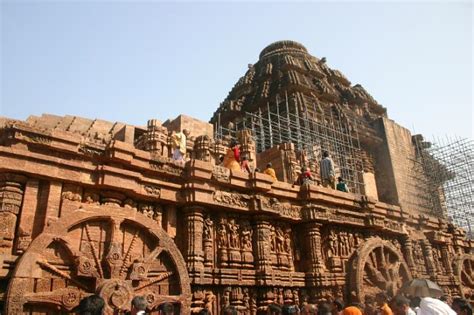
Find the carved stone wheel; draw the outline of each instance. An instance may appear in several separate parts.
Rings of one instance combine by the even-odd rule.
[[[399,251],[391,242],[383,240],[379,238],[373,238],[364,243],[354,254],[351,260],[349,275],[349,290],[350,300],[364,302],[366,296],[370,295],[374,297],[378,292],[384,292],[392,296],[398,292],[402,285],[411,279],[411,275],[408,267],[402,255]]]
[[[129,310],[132,297],[139,295],[145,296],[148,301],[150,310],[154,310],[163,302],[172,302],[181,314],[189,314],[191,295],[190,283],[183,257],[171,238],[152,220],[141,214],[128,209],[116,207],[92,206],[87,209],[80,209],[50,224],[33,242],[18,262],[9,285],[6,300],[6,314],[39,313],[66,314],[79,304],[81,299],[92,294],[99,294],[106,302],[105,314],[112,314],[120,310]]]
[[[458,257],[455,262],[455,273],[458,277],[460,284],[460,290],[464,298],[474,302],[474,255],[464,254]]]

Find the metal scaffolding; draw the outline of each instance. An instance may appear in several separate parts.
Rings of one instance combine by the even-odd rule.
[[[235,137],[237,130],[250,129],[256,142],[257,152],[262,152],[279,144],[286,143],[294,143],[296,151],[304,151],[310,163],[318,164],[322,157],[322,152],[328,151],[336,165],[336,173],[344,178],[351,191],[357,193],[364,192],[363,173],[363,165],[360,148],[357,126],[359,122],[346,117],[341,117],[341,113],[334,106],[327,114],[317,110],[316,103],[312,109],[300,112],[297,106],[290,106],[287,97],[281,100],[277,97],[275,103],[267,105],[264,111],[260,109],[255,113],[246,112],[236,123],[226,128],[218,122],[216,128],[216,137],[220,138],[227,137]]]
[[[422,200],[431,208],[433,212],[446,215],[457,225],[465,229],[471,239],[474,231],[474,141],[470,139],[460,138],[437,138],[431,143],[422,141],[422,137],[415,137],[415,143],[417,151],[417,158],[422,167],[418,169],[423,171],[424,176],[417,175],[419,192],[417,197]]]

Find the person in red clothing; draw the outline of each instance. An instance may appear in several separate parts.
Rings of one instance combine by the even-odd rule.
[[[244,172],[246,172],[250,174],[252,173],[247,157],[244,156],[242,159],[241,166],[241,170]]]
[[[225,156],[224,155],[223,166],[233,171],[240,170],[241,170],[240,161],[240,150],[238,145],[236,141],[234,140],[233,140],[230,145],[230,149],[229,147]]]
[[[301,175],[302,178],[301,183],[302,185],[306,184],[310,184],[310,180],[311,182],[313,179],[313,177],[311,171],[309,167],[307,167],[303,173]]]

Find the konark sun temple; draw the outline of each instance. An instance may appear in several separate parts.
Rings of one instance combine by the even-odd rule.
[[[184,115],[164,121],[149,119],[145,127],[82,117],[45,114],[20,121],[7,118],[0,118],[0,302],[5,314],[70,314],[84,297],[97,294],[105,300],[105,314],[121,314],[129,309],[133,296],[145,296],[149,312],[156,314],[163,303],[172,303],[175,314],[196,314],[205,308],[215,315],[232,305],[239,315],[267,314],[270,304],[303,306],[334,298],[361,303],[381,292],[394,297],[405,283],[415,278],[430,279],[441,287],[446,295],[474,298],[474,257],[471,253],[472,243],[464,230],[449,222],[443,203],[442,181],[423,180],[433,176],[416,162],[421,158],[430,158],[424,151],[428,145],[421,135],[415,135],[388,118],[386,110],[359,84],[353,85],[340,71],[329,68],[325,59],[312,56],[303,45],[292,41],[280,41],[263,48],[255,65],[251,63],[207,123]]]

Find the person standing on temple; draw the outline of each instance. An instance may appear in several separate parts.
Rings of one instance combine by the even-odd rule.
[[[233,171],[239,171],[241,170],[240,161],[240,150],[238,145],[236,141],[232,139],[230,146],[227,150],[226,154],[223,161],[223,166]]]
[[[314,179],[311,173],[311,171],[309,167],[306,167],[304,172],[300,173],[299,174],[297,179],[293,185],[302,185],[300,186],[306,185],[310,185],[311,183]]]
[[[323,155],[323,157],[320,163],[320,171],[322,186],[325,187],[329,187],[333,189],[335,189],[335,174],[334,163],[332,159],[330,157],[328,152],[324,150]]]
[[[173,160],[178,161],[184,162],[185,160],[186,154],[187,138],[190,134],[188,130],[184,129],[183,130],[182,132],[174,133],[171,136],[171,142],[173,154]]]
[[[266,168],[263,173],[268,175],[273,178],[274,181],[278,181],[277,176],[276,178],[276,173],[272,166],[272,163],[268,163],[266,167]]]
[[[247,157],[244,156],[242,159],[241,165],[241,169],[244,173],[245,172],[249,174],[253,174],[252,173],[249,162],[247,158]]]
[[[338,177],[338,182],[336,186],[336,189],[339,191],[345,192],[349,192],[348,186],[347,185],[342,177]]]

